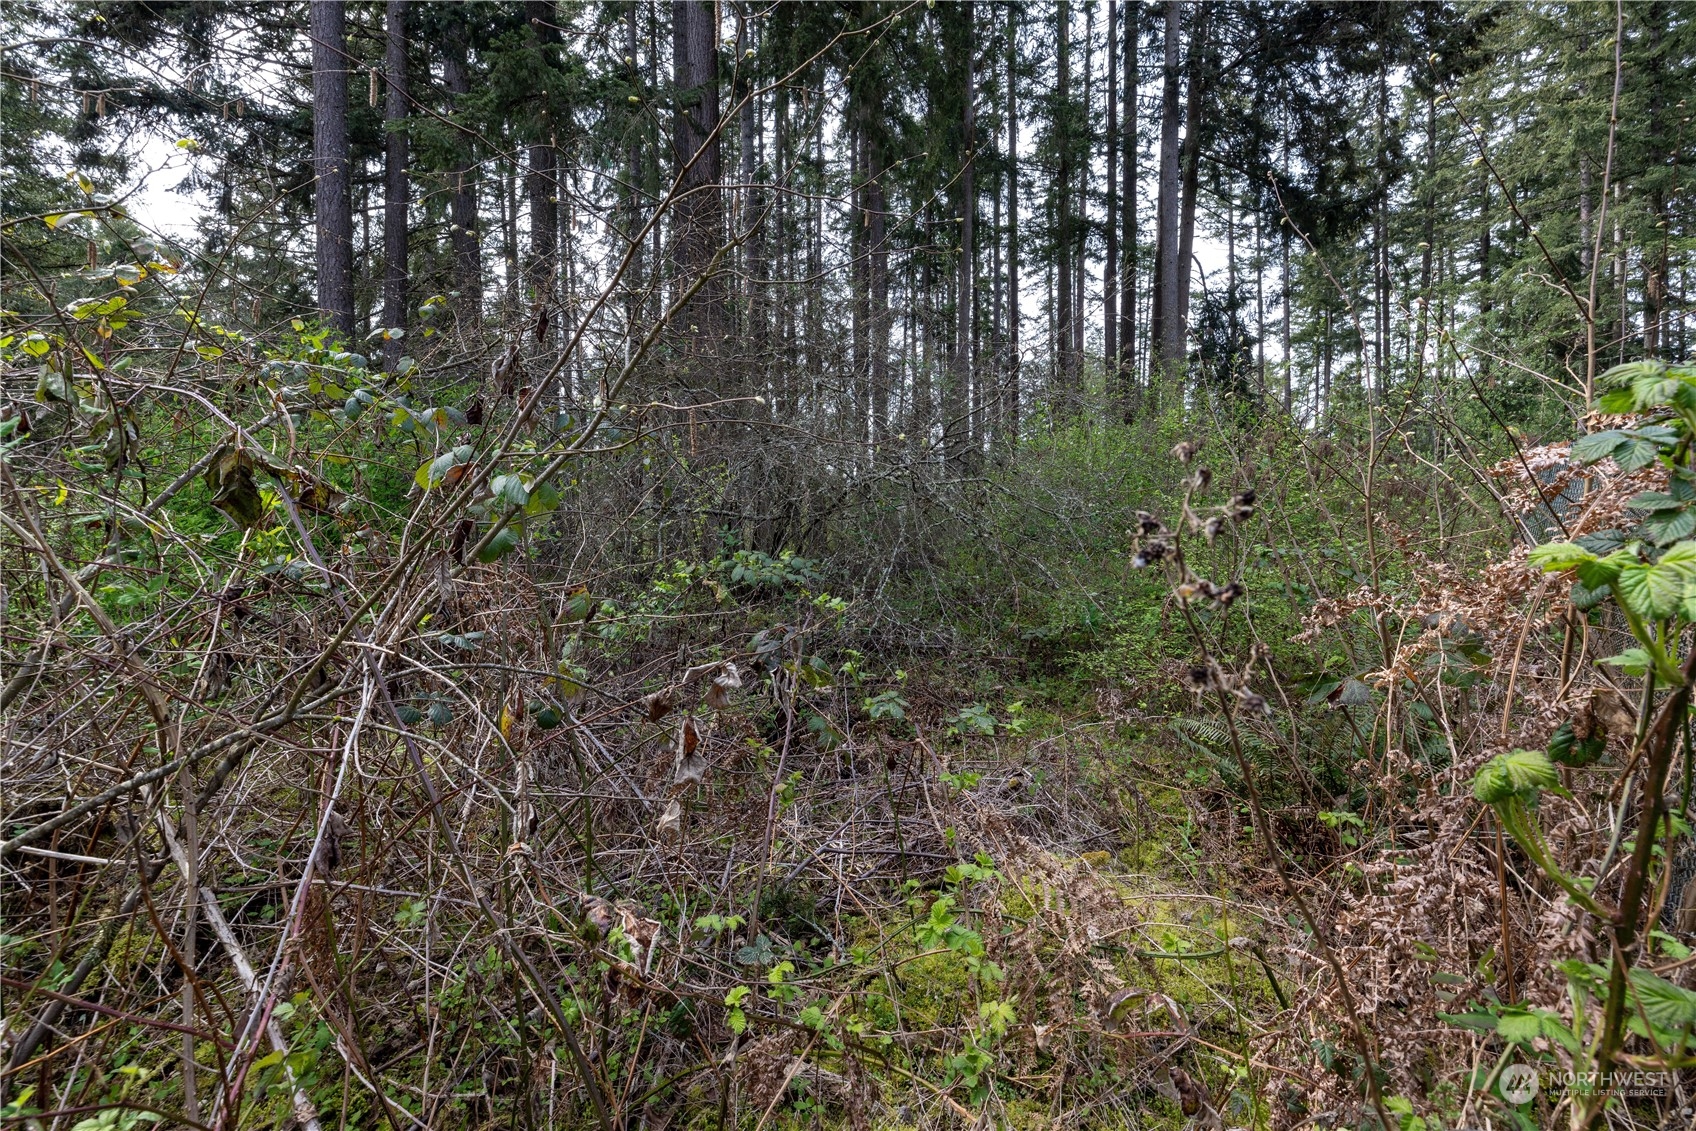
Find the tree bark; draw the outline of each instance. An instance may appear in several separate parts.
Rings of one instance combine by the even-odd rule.
[[[462,337],[473,335],[481,323],[483,288],[476,181],[474,177],[475,163],[470,152],[472,133],[463,130],[456,139],[456,152],[451,170],[450,239],[454,263],[454,287],[460,292],[456,305]],[[443,81],[453,107],[457,109],[461,98],[470,93],[465,28],[457,19],[448,35],[443,60]]]
[[[528,169],[526,184],[531,238],[528,276],[532,289],[532,301],[546,305],[549,300],[552,280],[558,272],[558,210],[557,157],[553,141],[555,125],[544,104],[538,124],[540,136],[528,146]],[[559,39],[554,25],[556,14],[554,0],[525,0],[525,14],[547,66],[553,66],[553,47]]]
[[[870,264],[871,341],[871,432],[874,445],[885,439],[888,428],[890,394],[889,352],[891,333],[887,230],[887,203],[883,185],[885,155],[875,124],[866,135],[866,177],[865,205]]]
[[[1649,218],[1652,224],[1642,255],[1643,281],[1643,355],[1653,359],[1662,353],[1663,321],[1667,304],[1671,225],[1668,218],[1667,193],[1658,181],[1651,185],[1647,195]],[[1668,5],[1662,0],[1655,0],[1638,8],[1648,33],[1648,55],[1654,64],[1648,69],[1651,88],[1648,121],[1649,152],[1647,164],[1651,177],[1658,177],[1666,167],[1668,130],[1665,117],[1676,97],[1667,89],[1666,76],[1668,69],[1664,44],[1668,23]]]
[[[1174,377],[1182,364],[1184,335],[1179,306],[1181,273],[1176,262],[1179,254],[1180,170],[1179,133],[1181,72],[1179,62],[1180,0],[1165,0],[1164,21],[1162,116],[1158,199],[1154,303],[1151,321],[1151,339],[1155,347],[1156,364],[1150,372],[1152,390],[1156,375],[1162,380]]]
[[[1020,403],[1020,354],[1019,235],[1017,56],[1018,6],[1009,4],[1007,18],[1007,78],[1008,170],[1007,211],[1008,356],[1001,399],[1000,417],[1005,448],[1015,447],[1018,434]]]
[[[1118,332],[1118,169],[1118,7],[1117,0],[1108,0],[1107,69],[1105,98],[1106,118],[1106,166],[1105,181],[1107,189],[1103,277],[1104,364],[1109,402],[1124,405]]]
[[[319,314],[325,325],[350,339],[354,334],[352,244],[351,163],[348,133],[348,101],[344,3],[340,0],[311,0],[309,18],[313,66],[313,145],[314,151],[316,254]]]
[[[1139,74],[1141,2],[1128,3],[1124,13],[1124,72],[1125,76],[1122,127],[1123,133],[1122,247],[1124,284],[1120,315],[1119,342],[1121,357],[1119,369],[1123,399],[1124,418],[1128,424],[1134,413],[1134,396],[1137,383],[1137,331],[1139,235],[1137,209],[1139,166],[1139,123],[1137,111],[1137,92]]]
[[[723,240],[723,210],[719,140],[713,132],[720,118],[720,97],[717,64],[715,6],[699,0],[673,0],[673,69],[678,101],[673,120],[674,161],[681,176],[680,195],[674,206],[673,247],[674,285],[680,293],[695,285],[710,268],[715,254]],[[706,280],[681,313],[682,327],[695,354],[714,355],[723,335],[723,302],[712,279]],[[693,374],[708,375],[710,367],[690,367]]]
[[[1089,230],[1089,197],[1093,140],[1091,128],[1091,113],[1093,105],[1093,5],[1085,5],[1086,34],[1082,54],[1082,90],[1077,136],[1073,139],[1078,177],[1073,232],[1074,301],[1072,308],[1071,351],[1074,366],[1073,383],[1080,398],[1083,392],[1082,373],[1086,342],[1085,332],[1087,299],[1087,249]]]
[[[1189,323],[1188,319],[1192,286],[1193,253],[1199,179],[1202,113],[1208,81],[1209,20],[1212,8],[1202,3],[1193,8],[1193,22],[1186,60],[1187,77],[1184,94],[1185,131],[1181,151],[1182,177],[1182,197],[1179,240],[1176,263],[1178,268],[1176,340],[1180,361],[1187,351]]]
[[[975,80],[973,64],[974,4],[969,0],[959,6],[962,23],[959,40],[963,108],[961,121],[963,150],[961,158],[958,205],[960,221],[955,302],[956,319],[953,362],[946,388],[943,408],[944,452],[947,461],[958,466],[965,460],[970,443],[969,396],[973,373],[972,358],[973,259],[976,203],[974,178]]]
[[[384,259],[384,328],[404,330],[407,320],[409,169],[409,145],[404,123],[410,112],[407,81],[407,0],[388,0],[386,7],[386,42],[385,65],[387,81],[385,112],[386,135],[385,144]],[[385,342],[385,359],[390,368],[398,361],[405,343],[398,337]]]
[[[1063,413],[1071,412],[1076,370],[1072,349],[1073,284],[1072,243],[1072,114],[1070,77],[1070,0],[1058,0],[1056,8],[1057,32],[1057,76],[1054,131],[1058,148],[1056,180],[1051,198],[1054,217],[1056,294],[1052,333],[1056,382],[1055,397],[1057,409]]]
[[[625,157],[626,202],[625,215],[626,239],[636,243],[626,286],[626,352],[633,350],[637,323],[641,316],[644,275],[643,252],[638,236],[641,227],[642,143],[643,114],[638,104],[627,122],[628,135]],[[625,75],[632,94],[640,102],[645,93],[638,62],[640,40],[638,18],[642,5],[638,0],[630,0],[625,19]]]

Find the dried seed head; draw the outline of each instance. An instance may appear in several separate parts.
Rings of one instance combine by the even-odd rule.
[[[1216,686],[1213,669],[1208,665],[1199,664],[1188,667],[1184,672],[1183,681],[1186,687],[1193,691],[1198,692],[1209,690]]]
[[[1145,535],[1158,533],[1162,528],[1162,524],[1159,519],[1149,512],[1138,509],[1136,513],[1138,521],[1138,534]]]
[[[1239,692],[1239,698],[1246,710],[1270,716],[1272,711],[1270,706],[1263,696],[1245,688]]]
[[[1174,446],[1171,450],[1171,455],[1181,463],[1186,466],[1192,462],[1199,450],[1200,444],[1192,441],[1183,441]]]
[[[1217,590],[1211,595],[1223,606],[1228,606],[1245,592],[1244,586],[1237,582],[1232,582]]]
[[[1170,547],[1163,539],[1151,539],[1134,554],[1131,560],[1132,567],[1138,569],[1145,568],[1156,562],[1164,559]]]
[[[1203,595],[1202,586],[1206,583],[1198,583],[1187,581],[1176,586],[1174,592],[1181,602],[1188,606],[1197,596]]]
[[[1206,467],[1199,467],[1186,481],[1186,486],[1193,491],[1201,491],[1206,489],[1210,484],[1212,477],[1212,471]]]
[[[1217,515],[1209,518],[1203,526],[1202,531],[1209,545],[1213,543],[1225,525],[1225,519],[1223,515]]]

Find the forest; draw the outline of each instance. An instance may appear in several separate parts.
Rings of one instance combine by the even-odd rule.
[[[1670,0],[11,0],[0,6],[0,1129],[780,1131],[1657,1131],[1696,1127],[1696,360],[1693,356],[1696,4]]]

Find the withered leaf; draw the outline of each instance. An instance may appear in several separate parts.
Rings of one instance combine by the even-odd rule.
[[[734,663],[727,663],[721,672],[713,680],[708,689],[706,700],[708,706],[714,710],[722,710],[728,707],[730,692],[742,686],[738,669]]]
[[[673,783],[677,785],[690,784],[699,784],[704,781],[708,764],[705,758],[697,753],[680,756],[677,760],[674,768]]]
[[[613,906],[603,898],[591,895],[583,897],[580,933],[587,941],[594,942],[598,941],[610,932],[614,924]]]
[[[1177,1066],[1171,1066],[1168,1071],[1174,1087],[1178,1092],[1181,1109],[1186,1116],[1196,1115],[1209,1100],[1205,1086]]]
[[[673,688],[668,687],[652,693],[645,697],[641,701],[649,721],[656,723],[662,719],[674,709],[676,700]]]
[[[203,477],[206,486],[211,495],[211,503],[244,529],[257,525],[264,516],[264,505],[253,475],[254,462],[248,454],[234,447],[228,447],[208,467]]]
[[[656,825],[656,832],[663,836],[679,834],[681,830],[682,807],[680,801],[674,798],[668,801]]]

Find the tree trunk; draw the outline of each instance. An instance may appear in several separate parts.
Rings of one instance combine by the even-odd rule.
[[[1179,240],[1176,261],[1178,270],[1177,293],[1177,325],[1174,332],[1180,360],[1187,351],[1195,227],[1199,181],[1202,112],[1208,80],[1209,20],[1212,8],[1205,4],[1193,7],[1193,23],[1186,61],[1187,76],[1185,90],[1185,131],[1182,146],[1182,197]]]
[[[1078,175],[1073,244],[1074,298],[1072,309],[1071,354],[1074,366],[1073,383],[1079,396],[1083,394],[1082,373],[1085,351],[1087,248],[1089,229],[1089,196],[1093,142],[1090,117],[1093,104],[1093,5],[1085,5],[1086,36],[1083,44],[1082,93],[1077,135],[1074,141]]]
[[[519,208],[517,191],[520,173],[515,161],[502,171],[500,189],[500,201],[505,282],[505,302],[509,308],[517,306],[519,298],[519,284],[520,262],[518,240],[518,212]]]
[[[1054,221],[1056,296],[1051,334],[1054,358],[1056,410],[1064,414],[1073,410],[1075,364],[1072,352],[1073,275],[1071,206],[1072,202],[1072,114],[1070,76],[1070,0],[1058,0],[1056,8],[1057,32],[1057,77],[1054,132],[1057,144],[1057,172],[1051,198]]]
[[[887,204],[883,184],[885,156],[875,124],[866,135],[866,177],[865,204],[870,263],[871,339],[871,436],[874,444],[883,442],[888,430],[890,394],[889,354],[891,332],[887,230]]]
[[[553,142],[554,123],[543,106],[537,126],[541,136],[528,147],[529,168],[526,183],[531,235],[529,273],[533,302],[548,305],[552,281],[558,270],[558,212],[557,157]],[[553,0],[525,0],[525,15],[548,66],[554,65],[553,46],[559,38],[553,25],[557,15]]]
[[[1151,390],[1156,386],[1156,375],[1161,382],[1175,377],[1183,362],[1183,332],[1179,300],[1181,274],[1177,264],[1179,252],[1180,172],[1179,137],[1180,62],[1179,58],[1180,0],[1166,0],[1164,17],[1162,117],[1158,200],[1154,306],[1151,321],[1151,334],[1157,362],[1150,375]]]
[[[758,119],[750,72],[751,64],[748,18],[747,10],[738,7],[736,29],[736,65],[732,97],[739,106],[738,154],[740,165],[739,209],[735,227],[739,233],[747,233],[759,214],[760,202],[755,186],[755,162]],[[758,272],[755,263],[758,253],[758,240],[750,235],[743,249],[742,310],[744,335],[749,344],[757,344],[762,336],[756,328],[756,297]],[[759,348],[752,351],[751,367],[757,369],[760,363]]]
[[[353,305],[353,228],[351,198],[351,164],[348,134],[348,102],[344,7],[342,0],[311,0],[309,16],[313,66],[313,141],[315,184],[316,258],[319,314],[325,325],[350,339],[354,332]]]
[[[960,177],[960,243],[956,292],[956,339],[953,375],[949,385],[950,399],[945,422],[945,449],[950,460],[965,462],[972,437],[968,406],[973,377],[973,324],[975,269],[975,217],[977,205],[975,190],[975,76],[973,63],[974,5],[971,0],[963,2],[962,61],[963,93],[962,138],[964,147]]]
[[[480,325],[483,288],[476,181],[474,177],[475,163],[469,151],[474,134],[467,130],[455,137],[456,152],[451,172],[450,239],[454,262],[454,287],[460,292],[456,307],[462,336],[472,335]],[[448,36],[443,59],[443,80],[454,109],[459,109],[460,99],[471,91],[467,70],[467,49],[464,24],[456,20]]]
[[[406,26],[407,0],[388,0],[386,8],[386,43],[385,66],[387,80],[385,122],[388,130],[385,143],[384,264],[383,327],[404,330],[407,321],[409,152],[405,121],[409,114],[407,75],[408,40]],[[404,343],[399,337],[386,341],[384,353],[387,365],[392,368],[402,354]]]
[[[639,104],[627,120],[628,137],[625,155],[626,205],[624,222],[627,240],[637,241],[642,219],[641,188],[643,177],[641,130],[644,119]],[[626,358],[634,348],[638,322],[642,316],[644,274],[643,247],[636,242],[626,280]],[[630,0],[625,19],[625,75],[633,97],[642,103],[645,92],[638,60],[640,39],[638,16],[643,5],[636,0]]]
[[[1490,214],[1491,192],[1488,169],[1481,169],[1479,183],[1479,236],[1478,251],[1479,273],[1479,320],[1481,333],[1486,349],[1494,348],[1489,343],[1492,307],[1492,238]],[[1480,376],[1488,375],[1490,367],[1489,353],[1481,353],[1479,357]],[[1490,127],[1487,122],[1485,128],[1487,134]]]
[[[1281,249],[1280,303],[1281,307],[1281,350],[1283,370],[1283,399],[1286,412],[1292,411],[1293,399],[1292,308],[1290,269],[1291,236],[1289,223],[1280,222],[1278,226]],[[1289,172],[1289,127],[1286,110],[1282,126],[1282,144],[1283,172],[1287,179]]]
[[[717,69],[715,6],[699,0],[673,0],[673,66],[678,102],[673,125],[674,160],[681,176],[680,195],[673,207],[675,287],[681,292],[694,285],[709,269],[723,238],[723,205],[721,193],[720,145],[713,131],[721,115]],[[722,299],[713,280],[708,279],[681,313],[682,327],[697,354],[715,355],[723,333]],[[710,366],[691,367],[691,374],[710,375]]]
[[[1263,398],[1268,390],[1267,381],[1265,347],[1266,332],[1265,313],[1265,253],[1261,209],[1254,207],[1253,214],[1255,241],[1255,253],[1254,264],[1257,336],[1256,341],[1256,362],[1257,384],[1260,394]]]
[[[1103,310],[1105,384],[1109,405],[1117,402],[1122,410],[1126,402],[1123,396],[1118,328],[1117,292],[1119,268],[1118,257],[1118,63],[1118,0],[1108,0],[1107,69],[1105,98],[1106,118],[1106,212],[1104,229]]]
[[[1020,325],[1018,148],[1017,51],[1018,6],[1009,4],[1007,12],[1007,59],[1008,189],[1007,211],[1008,355],[1001,400],[1000,416],[1005,446],[1010,449],[1017,443],[1020,407]]]
[[[1437,123],[1435,90],[1426,93],[1426,144],[1424,182],[1421,187],[1422,237],[1420,268],[1420,304],[1417,322],[1417,337],[1413,352],[1416,387],[1421,383],[1425,372],[1425,359],[1430,325],[1436,230]]]
[[[847,121],[843,133],[848,141],[851,162],[850,191],[850,278],[852,286],[851,323],[852,365],[848,382],[855,404],[865,402],[864,419],[856,419],[851,434],[856,441],[866,441],[870,436],[871,304],[867,170],[868,164],[866,134],[870,111],[863,91],[850,91],[847,108]]]
[[[1651,222],[1650,234],[1643,251],[1643,355],[1653,359],[1662,353],[1664,319],[1667,300],[1671,227],[1664,188],[1658,181],[1650,187],[1648,194],[1648,217]],[[1660,0],[1639,7],[1647,31],[1649,58],[1660,63],[1649,69],[1650,93],[1648,123],[1649,151],[1647,165],[1652,177],[1659,176],[1666,166],[1668,132],[1665,117],[1675,96],[1667,89],[1664,43],[1668,24],[1668,5]]]
[[[1122,128],[1124,132],[1122,212],[1124,279],[1119,331],[1121,384],[1125,419],[1128,424],[1134,413],[1133,403],[1137,382],[1137,331],[1139,235],[1137,209],[1139,166],[1139,119],[1137,113],[1137,91],[1139,76],[1141,2],[1126,4],[1124,15],[1124,71],[1125,77]]]

